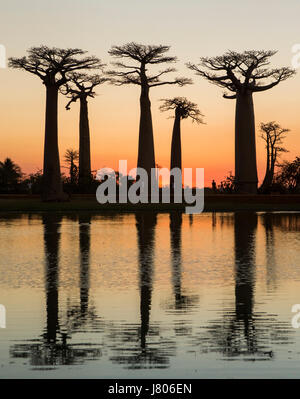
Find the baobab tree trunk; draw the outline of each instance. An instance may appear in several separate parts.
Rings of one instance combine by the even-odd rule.
[[[261,189],[262,192],[265,192],[268,188],[269,184],[270,168],[270,145],[268,137],[267,140],[267,157],[266,170],[264,179],[260,189]]]
[[[151,111],[151,103],[149,97],[149,88],[147,85],[143,85],[141,90],[140,103],[140,116],[139,135],[138,156],[137,167],[145,169],[148,175],[149,186],[150,188],[151,168],[155,168],[155,161],[154,146],[153,131]]]
[[[171,160],[170,169],[177,168],[181,170],[182,166],[181,145],[181,118],[179,112],[176,112],[175,117],[172,136],[171,151]],[[170,181],[170,187],[173,192],[174,186],[174,178],[175,177],[171,176]]]
[[[271,163],[269,175],[269,181],[270,187],[271,187],[273,183],[274,175],[275,165],[277,157],[277,150],[276,148],[272,148],[271,157]]]
[[[253,105],[252,92],[242,93],[237,93],[236,107],[235,130],[235,174],[237,186],[237,191],[243,193],[249,193],[253,194],[257,193],[257,184],[258,180],[257,175],[256,152],[255,133],[254,107]]]
[[[90,147],[90,136],[88,114],[88,107],[86,98],[80,98],[80,117],[79,136],[80,134],[79,143],[79,184],[83,190],[88,186],[91,180],[91,170]]]
[[[58,129],[57,116],[58,94],[58,89],[56,85],[48,85],[46,88],[46,107],[45,130],[44,153],[43,180],[43,188],[42,199],[45,201],[60,201],[66,199],[66,195],[63,193],[60,170],[59,152],[58,145]]]
[[[277,150],[271,146],[271,151],[270,148],[268,152],[269,154],[269,165],[267,168],[265,177],[262,185],[261,188],[263,192],[267,192],[270,191],[272,184],[273,184],[274,176],[275,165],[277,157]]]

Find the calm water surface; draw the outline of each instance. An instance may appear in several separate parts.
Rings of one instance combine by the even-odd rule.
[[[300,302],[300,214],[294,213],[259,214],[255,213],[183,215],[177,213],[165,214],[142,213],[137,215],[96,215],[82,214],[78,216],[40,215],[20,215],[0,216],[0,304],[5,305],[7,313],[7,329],[0,329],[0,378],[140,378],[199,378],[300,377],[300,329],[291,328],[292,305]]]

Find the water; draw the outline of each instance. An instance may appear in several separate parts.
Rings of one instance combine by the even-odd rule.
[[[300,213],[248,213],[232,214],[206,213],[200,215],[160,214],[67,215],[20,215],[0,216],[0,303],[6,306],[7,329],[0,329],[0,378],[254,378],[300,377],[300,329],[291,328],[292,305],[300,302]]]

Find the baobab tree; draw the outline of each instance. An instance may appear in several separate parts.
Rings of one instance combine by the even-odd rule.
[[[294,75],[295,71],[287,67],[272,69],[268,68],[270,57],[276,54],[276,51],[246,51],[239,53],[232,51],[228,51],[225,55],[210,58],[206,57],[201,57],[199,66],[191,63],[187,64],[188,68],[192,70],[212,83],[226,89],[223,97],[227,99],[236,99],[235,130],[235,174],[237,187],[237,191],[248,193],[256,193],[258,180],[257,176],[254,111],[253,100],[253,93],[260,92],[268,90]]]
[[[263,192],[268,192],[272,185],[274,177],[274,171],[276,163],[278,158],[282,152],[289,152],[282,146],[283,140],[286,136],[286,134],[291,130],[283,128],[276,122],[272,121],[267,123],[261,123],[260,128],[262,133],[260,137],[266,142],[267,157],[265,177],[261,186],[260,189]]]
[[[72,102],[76,102],[79,98],[80,104],[79,131],[79,180],[78,182],[81,190],[86,190],[91,182],[91,166],[90,143],[90,135],[88,111],[88,98],[94,98],[96,94],[94,89],[97,86],[107,81],[108,79],[98,74],[93,75],[89,75],[82,73],[73,73],[68,75],[69,79],[68,83],[62,87],[61,92],[71,99],[65,107],[68,111]],[[105,65],[101,65],[102,68]]]
[[[175,97],[171,99],[163,99],[163,104],[159,107],[162,112],[166,111],[175,110],[174,122],[173,129],[171,147],[171,153],[170,170],[177,168],[182,169],[182,161],[181,138],[181,120],[184,119],[191,118],[193,122],[199,123],[203,123],[202,117],[203,116],[198,108],[197,104],[189,101],[184,97]],[[171,190],[175,189],[174,188],[174,179],[171,174],[170,185]]]
[[[66,197],[63,192],[61,178],[58,142],[57,109],[59,88],[68,81],[68,73],[79,70],[88,70],[94,68],[98,68],[100,64],[99,59],[93,56],[83,56],[87,53],[80,49],[73,48],[69,49],[51,48],[45,46],[33,47],[28,50],[28,55],[21,58],[10,58],[9,63],[10,68],[22,69],[39,77],[46,88],[46,106],[45,129],[44,154],[43,175],[43,188],[42,199],[48,201],[57,201],[64,200]]]
[[[107,72],[112,79],[112,83],[118,85],[133,84],[141,87],[140,102],[140,114],[139,135],[138,154],[137,167],[145,169],[150,179],[151,173],[151,169],[155,167],[155,158],[153,132],[151,109],[151,103],[149,97],[149,92],[150,88],[165,85],[176,85],[183,86],[192,83],[190,79],[179,77],[169,80],[161,80],[162,76],[177,71],[173,68],[168,67],[153,74],[148,73],[148,66],[157,66],[164,64],[173,63],[177,61],[176,57],[166,55],[171,46],[157,45],[145,45],[133,42],[120,46],[113,46],[109,52],[110,55],[118,59],[124,59],[130,61],[125,64],[120,61],[112,63],[118,70]]]

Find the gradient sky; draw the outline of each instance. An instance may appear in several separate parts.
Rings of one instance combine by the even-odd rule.
[[[1,4],[0,27],[0,43],[6,46],[8,56],[23,56],[29,47],[42,44],[60,47],[79,47],[99,57],[108,65],[111,60],[107,52],[112,45],[134,41],[146,44],[165,44],[171,46],[170,55],[178,56],[177,70],[179,75],[193,78],[194,85],[184,87],[164,86],[150,90],[154,130],[156,161],[161,166],[169,167],[172,121],[167,114],[159,112],[159,99],[176,96],[186,96],[190,100],[197,103],[205,118],[206,125],[197,125],[187,120],[182,122],[183,167],[204,167],[206,184],[210,184],[212,177],[219,182],[230,171],[234,171],[234,121],[235,101],[222,99],[222,89],[196,76],[184,66],[187,61],[197,63],[200,56],[219,56],[229,49],[239,51],[254,49],[274,49],[279,51],[272,59],[272,66],[291,66],[292,46],[300,41],[299,19],[300,11],[300,0],[243,0],[212,0],[208,1],[192,0],[153,0],[149,2],[134,0],[59,0],[46,1],[42,0],[3,0]],[[39,78],[23,71],[0,69],[0,161],[9,156],[27,173],[42,169],[44,130],[45,89]],[[106,84],[97,89],[98,96],[89,102],[92,154],[92,166],[94,170],[106,166],[118,169],[118,159],[127,159],[130,168],[136,167],[138,136],[139,108],[139,86],[114,87]],[[285,144],[290,153],[284,155],[284,159],[291,159],[300,154],[300,114],[300,73],[269,91],[254,94],[256,126],[263,122],[274,120],[291,130]],[[61,159],[67,148],[78,149],[78,127],[79,105],[75,103],[70,111],[65,111],[66,98],[59,96],[59,142]],[[265,165],[265,149],[257,128],[257,147],[259,178],[263,177]]]

